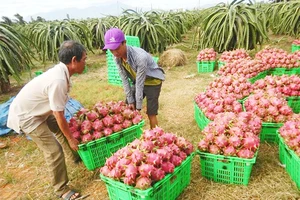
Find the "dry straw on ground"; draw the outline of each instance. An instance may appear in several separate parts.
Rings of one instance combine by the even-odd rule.
[[[178,49],[171,49],[164,51],[162,55],[160,57],[158,63],[160,66],[169,69],[173,67],[186,65],[185,64],[187,63],[187,58],[185,54],[182,50]]]

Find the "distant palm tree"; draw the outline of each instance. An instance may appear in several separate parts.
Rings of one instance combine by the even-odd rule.
[[[13,21],[9,18],[5,16],[2,17],[3,23],[10,25],[14,24],[13,23]]]
[[[18,23],[22,25],[26,24],[26,23],[21,15],[17,13],[18,14],[13,15],[17,18],[17,23]]]
[[[46,22],[46,20],[40,16],[37,16],[36,21],[32,16],[31,18],[31,22]]]
[[[21,32],[17,30],[12,26],[10,26],[4,23],[0,22],[0,88],[2,93],[6,93],[6,92],[10,91],[10,82],[9,77],[12,76],[19,82],[21,79],[21,71],[24,69],[29,69],[32,64],[31,60],[33,57],[33,53],[30,49],[29,41]]]

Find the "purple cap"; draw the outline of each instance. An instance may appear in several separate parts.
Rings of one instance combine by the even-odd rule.
[[[117,49],[120,45],[125,39],[125,36],[121,29],[115,28],[111,28],[106,32],[104,37],[105,45],[103,49],[108,49],[113,50]]]

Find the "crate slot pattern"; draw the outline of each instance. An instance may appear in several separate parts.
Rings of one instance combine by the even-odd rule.
[[[198,61],[196,62],[197,64],[197,69],[199,73],[206,72],[213,72],[214,70],[215,65],[215,61]]]
[[[255,157],[251,159],[247,159],[236,157],[227,156],[210,154],[210,153],[201,152],[198,149],[197,152],[200,158],[201,172],[202,176],[210,180],[217,182],[225,183],[230,184],[237,184],[248,185],[253,165],[256,161],[257,153],[256,151]]]
[[[278,144],[278,135],[277,131],[282,125],[283,127],[283,123],[270,123],[262,122],[262,129],[260,133],[260,142],[265,142]]]

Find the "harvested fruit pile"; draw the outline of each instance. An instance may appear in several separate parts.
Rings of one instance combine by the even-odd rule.
[[[139,123],[142,119],[142,115],[138,111],[133,109],[123,101],[115,102],[111,101],[106,103],[100,102],[94,105],[93,109],[89,109],[83,108],[77,112],[70,120],[69,125],[72,135],[82,143],[87,143],[87,142],[111,135],[113,133],[121,131],[131,126]]]
[[[143,190],[149,188],[155,183],[162,179],[169,173],[173,173],[175,168],[181,164],[193,151],[193,144],[182,137],[178,137],[174,134],[164,132],[162,128],[157,127],[151,130],[145,130],[140,139],[137,139],[130,143],[125,147],[119,150],[106,160],[105,165],[100,169],[101,174],[108,177]]]

